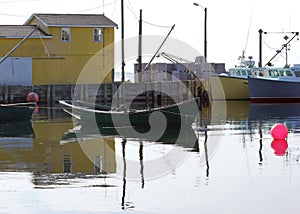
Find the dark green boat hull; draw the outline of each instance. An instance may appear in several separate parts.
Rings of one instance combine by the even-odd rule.
[[[194,122],[196,115],[198,111],[199,103],[199,98],[195,98],[181,103],[172,105],[165,107],[151,109],[147,110],[138,111],[128,111],[130,112],[122,111],[112,111],[92,109],[85,107],[76,106],[71,104],[67,104],[68,107],[72,108],[72,115],[79,119],[81,123],[97,124],[99,128],[100,127],[113,127],[136,126],[162,126],[165,121],[167,123],[167,127],[174,126],[180,126],[181,124],[189,126]],[[60,104],[66,105],[65,101]]]
[[[36,103],[18,103],[16,104],[4,104],[0,105],[0,122],[11,121],[30,121],[32,118],[32,116]]]

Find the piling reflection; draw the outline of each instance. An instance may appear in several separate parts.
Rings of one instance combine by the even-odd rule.
[[[83,124],[78,126],[70,130],[64,134],[60,142],[61,145],[78,144],[82,145],[86,144],[82,147],[83,151],[86,151],[87,142],[93,139],[101,139],[106,138],[119,139],[121,140],[117,146],[121,146],[120,162],[118,164],[121,171],[119,172],[122,183],[122,195],[120,199],[121,203],[121,208],[125,210],[135,208],[134,203],[127,198],[127,183],[133,179],[140,182],[140,188],[143,189],[146,184],[146,179],[150,179],[149,174],[145,173],[145,170],[149,172],[153,167],[160,168],[160,166],[154,164],[149,160],[144,160],[144,149],[146,146],[146,153],[152,152],[150,148],[153,143],[151,137],[144,139],[138,139],[129,132],[123,130],[122,133],[128,133],[125,135],[120,135],[116,129],[108,128],[98,129],[95,134],[95,130],[86,128]],[[198,141],[195,131],[191,128],[184,129],[179,139],[178,130],[174,129],[167,129],[161,137],[157,140],[157,136],[152,136],[156,139],[155,143],[160,145],[181,147],[186,152],[199,152]],[[130,154],[132,156],[133,151],[136,151],[136,155],[138,155],[138,161],[131,160]],[[136,127],[136,131],[143,132],[148,131],[141,127]],[[118,153],[109,155],[118,158]],[[137,174],[136,179],[133,175]],[[90,154],[86,155],[90,157]],[[137,146],[137,151],[135,148]]]
[[[210,113],[208,115],[202,110],[200,118],[200,131],[205,138],[204,142],[208,141],[206,149],[209,153],[210,148],[214,143],[214,148],[210,149],[217,151],[219,144],[213,141],[211,136],[222,135],[221,130],[225,133],[232,135],[236,135],[241,136],[241,142],[245,143],[246,138],[249,138],[251,142],[257,139],[258,151],[258,163],[262,165],[264,158],[264,144],[268,144],[268,147],[274,149],[277,145],[281,145],[284,149],[275,149],[275,155],[284,155],[288,157],[287,151],[295,153],[298,148],[294,151],[290,150],[293,148],[287,148],[285,143],[278,144],[277,142],[269,142],[271,127],[276,123],[282,123],[286,125],[289,131],[289,135],[298,135],[300,128],[300,103],[276,103],[272,104],[268,103],[267,104],[261,103],[252,103],[249,101],[213,101],[211,108],[209,108]],[[208,154],[208,160],[212,155],[214,154]],[[245,144],[243,148],[247,148]]]
[[[157,140],[157,136],[142,139],[138,139],[124,128],[122,132],[127,134],[120,135],[116,129],[106,128],[95,131],[79,124],[75,128],[72,120],[68,115],[64,115],[59,109],[53,110],[40,109],[32,123],[24,124],[0,124],[0,171],[22,171],[30,172],[32,176],[31,182],[35,189],[46,189],[78,188],[82,190],[88,188],[94,188],[99,196],[105,198],[108,192],[114,195],[107,200],[116,200],[120,209],[136,209],[138,201],[131,197],[132,183],[140,190],[139,195],[150,190],[153,186],[152,178],[169,181],[176,180],[176,170],[182,166],[177,159],[192,154],[192,162],[197,162],[198,168],[191,164],[184,170],[207,181],[206,185],[213,185],[221,170],[227,176],[231,172],[241,175],[246,168],[249,175],[254,177],[269,173],[274,173],[274,168],[278,166],[277,160],[283,161],[285,169],[294,165],[299,162],[300,148],[296,141],[299,134],[300,110],[300,104],[290,104],[286,105],[276,104],[253,104],[247,101],[235,102],[213,102],[211,106],[202,108],[192,127],[181,130],[183,134],[179,137],[177,128],[167,130]],[[280,122],[286,124],[290,131],[288,139],[284,142],[272,142],[270,135],[270,129],[275,122]],[[248,165],[236,169],[231,166],[226,165],[226,160],[232,159],[232,166],[244,158]],[[136,131],[143,132],[148,131],[142,128],[136,128]],[[174,150],[175,155],[171,156],[167,153]],[[218,166],[216,162],[221,159],[222,164]],[[283,108],[284,112],[278,113]],[[182,183],[187,186],[187,181]],[[289,143],[289,147],[285,146]]]

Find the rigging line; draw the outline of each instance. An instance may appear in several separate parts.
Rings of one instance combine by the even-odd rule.
[[[125,5],[129,11],[133,14],[136,20],[140,20],[139,19],[133,10],[134,9],[129,8],[129,7],[125,2]]]
[[[249,26],[247,34],[245,48],[244,47],[244,52],[246,52],[247,47],[249,38],[250,30],[252,24],[253,10],[254,9],[252,9],[250,17]]]
[[[127,0],[130,7],[133,8],[132,4],[131,4],[130,0]]]
[[[11,14],[4,13],[0,13],[0,15],[5,16],[19,17],[23,17],[22,18],[27,16],[23,15],[19,15]]]
[[[112,18],[114,16],[116,8],[116,4],[118,1],[119,0],[115,0],[114,3],[112,14]]]
[[[170,28],[173,26],[166,26],[154,24],[144,20],[142,20],[143,22],[150,25],[155,27],[166,28]]]
[[[0,4],[12,3],[16,3],[29,2],[34,2],[32,1],[38,2],[42,0],[17,0],[15,1],[0,1]]]
[[[292,34],[297,33],[292,31],[288,32],[282,31],[280,32],[265,32],[265,34]]]
[[[106,6],[108,6],[114,4],[118,1],[119,1],[121,0],[117,0],[103,5],[102,6],[98,6],[91,8],[83,10],[78,11],[79,13],[83,12],[87,12],[93,10],[94,10],[105,7]]]
[[[144,20],[141,21],[143,22],[150,25],[155,27],[166,28],[170,28],[173,26],[166,26],[154,24]],[[133,14],[136,20],[139,20],[138,16],[136,14],[132,8],[132,5],[131,8],[126,4],[125,5],[129,11]],[[131,5],[130,2],[129,4]]]
[[[134,10],[132,5],[130,1],[130,0],[127,0],[130,7],[134,12]]]
[[[264,44],[269,48],[273,50],[277,50],[281,48],[282,47],[274,48],[272,47],[263,39]]]
[[[134,11],[132,6],[129,0],[128,0],[129,6],[125,3],[125,5],[129,11],[133,14],[136,20],[140,20],[139,19],[135,12]],[[173,26],[165,26],[154,24],[144,20],[141,21],[143,22],[150,25],[157,27],[166,28],[170,28]]]
[[[105,7],[104,0],[103,1],[102,3],[103,7],[103,15],[105,11]]]

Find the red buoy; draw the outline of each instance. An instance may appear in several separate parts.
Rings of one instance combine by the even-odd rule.
[[[274,138],[272,139],[286,139],[286,138],[288,134],[288,130],[286,126],[283,124],[279,123],[272,126],[274,127],[271,128],[271,132],[270,132],[272,137]]]
[[[288,147],[288,144],[286,140],[284,139],[276,139],[278,140],[273,140],[271,144],[271,146],[274,150],[274,154],[280,156],[286,155],[285,154]]]
[[[36,104],[39,100],[39,99],[38,95],[34,92],[30,92],[26,97],[26,101],[29,102],[36,102]]]

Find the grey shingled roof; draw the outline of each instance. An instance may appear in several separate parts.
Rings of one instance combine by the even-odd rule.
[[[0,25],[0,38],[23,38],[31,33],[35,26],[31,25]],[[44,37],[42,38],[49,36],[39,29],[38,29],[29,37],[31,38],[35,38]]]
[[[25,23],[25,25],[29,23],[30,20],[34,17],[38,19],[43,22],[46,26],[72,26],[103,27],[117,27],[117,24],[105,16],[100,14],[33,14]]]

